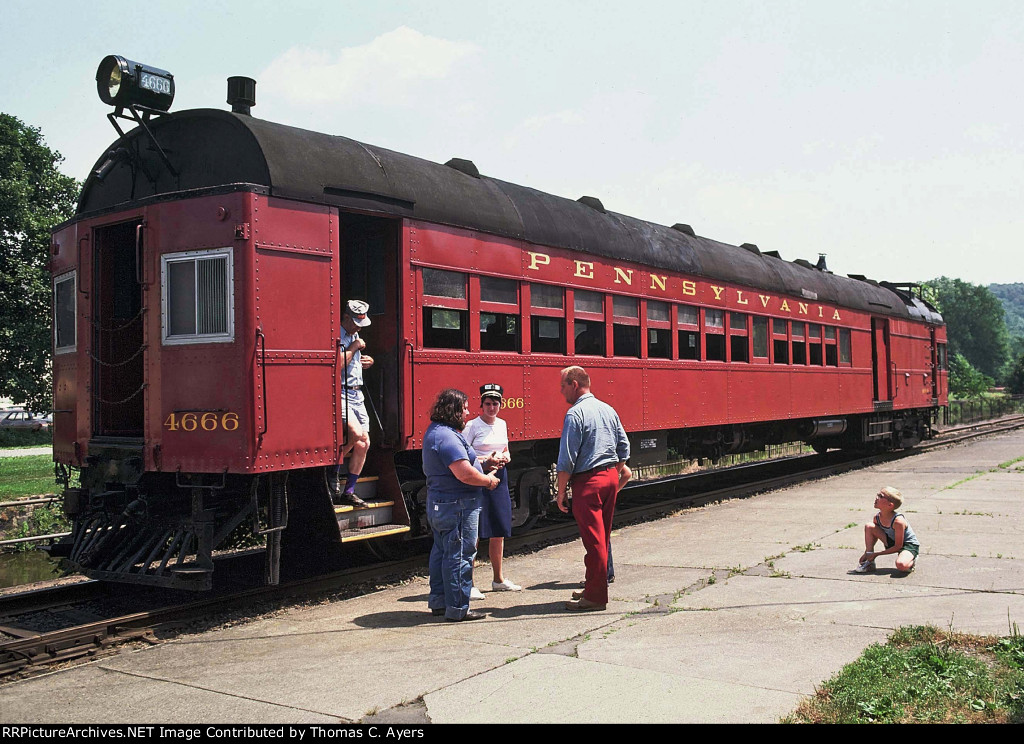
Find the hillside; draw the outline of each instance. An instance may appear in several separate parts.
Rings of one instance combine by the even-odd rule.
[[[991,284],[988,288],[1001,302],[1005,310],[1006,323],[1010,336],[1024,336],[1024,282],[1009,284]]]

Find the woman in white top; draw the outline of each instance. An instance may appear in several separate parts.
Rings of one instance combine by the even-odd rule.
[[[493,578],[491,587],[493,591],[520,591],[522,587],[503,577],[502,566],[504,538],[511,536],[512,512],[506,465],[510,460],[506,422],[497,416],[502,405],[503,389],[500,385],[490,383],[481,386],[481,415],[467,423],[462,433],[467,442],[481,460],[489,459],[498,464],[498,470],[494,471],[501,481],[498,487],[484,494],[479,526],[479,537],[489,539],[489,555],[492,567]]]

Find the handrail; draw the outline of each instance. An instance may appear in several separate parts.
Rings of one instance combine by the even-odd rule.
[[[256,332],[257,340],[261,349],[261,357],[260,361],[261,367],[261,374],[263,409],[263,428],[256,434],[260,439],[266,434],[269,428],[269,409],[267,396],[266,373],[266,337],[261,328],[257,327]]]

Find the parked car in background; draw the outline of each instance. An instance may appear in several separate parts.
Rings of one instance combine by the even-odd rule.
[[[34,413],[18,407],[0,410],[0,430],[9,430],[14,429],[18,430],[39,431],[50,428],[52,421],[52,415]]]

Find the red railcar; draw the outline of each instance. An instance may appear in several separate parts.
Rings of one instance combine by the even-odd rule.
[[[213,551],[244,523],[267,537],[269,578],[275,581],[280,548],[304,551],[316,544],[419,533],[425,496],[418,448],[436,392],[447,386],[473,393],[484,381],[503,384],[513,449],[515,522],[522,526],[545,511],[565,404],[558,391],[559,369],[578,363],[589,369],[596,393],[619,410],[639,465],[666,460],[669,450],[693,457],[713,457],[786,441],[806,441],[817,447],[908,447],[929,436],[935,409],[946,402],[945,330],[939,315],[906,287],[832,275],[821,267],[699,237],[687,225],[664,227],[607,211],[596,198],[572,201],[482,176],[468,160],[439,165],[358,142],[262,121],[243,113],[197,110],[150,117],[110,146],[86,181],[75,217],[54,232],[54,457],[62,469],[74,533],[59,549],[84,573],[106,579],[195,588],[209,587]],[[343,301],[354,296],[369,301],[373,323],[365,337],[375,361],[363,390],[371,405],[373,509],[333,508],[323,478],[344,440],[337,348]],[[71,469],[81,469],[81,485],[72,485]]]

